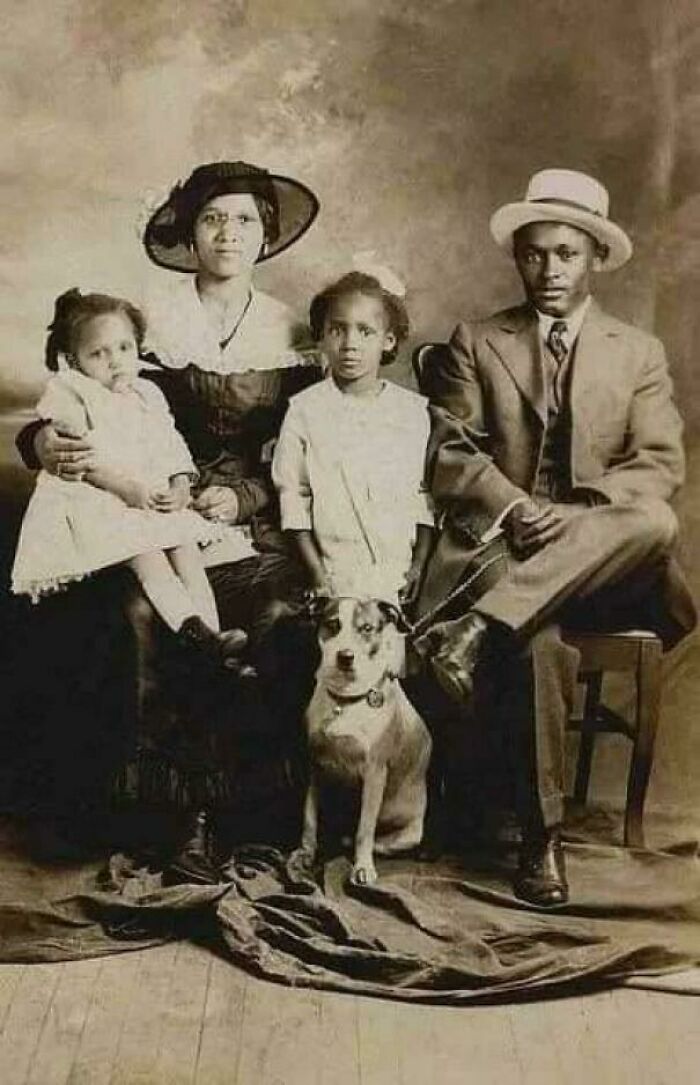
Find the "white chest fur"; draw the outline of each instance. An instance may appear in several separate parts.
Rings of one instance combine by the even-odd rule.
[[[314,761],[320,770],[336,777],[356,781],[371,758],[375,759],[395,716],[397,687],[395,681],[387,681],[382,691],[382,703],[373,705],[365,698],[350,702],[339,702],[322,687],[317,689],[309,706],[307,717],[310,747]]]

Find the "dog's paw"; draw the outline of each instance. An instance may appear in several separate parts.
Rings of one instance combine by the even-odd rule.
[[[350,878],[352,884],[360,886],[365,886],[374,884],[378,879],[378,873],[372,861],[365,861],[363,862],[356,862],[353,866]]]

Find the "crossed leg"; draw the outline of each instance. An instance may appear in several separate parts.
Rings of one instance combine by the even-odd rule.
[[[147,598],[170,629],[177,632],[186,620],[194,615],[199,616],[212,631],[218,632],[219,624],[213,597],[207,583],[208,597],[195,571],[195,556],[186,552],[191,548],[181,547],[168,551],[151,551],[132,558],[128,563],[136,575]],[[202,568],[202,576],[206,582],[206,575]]]

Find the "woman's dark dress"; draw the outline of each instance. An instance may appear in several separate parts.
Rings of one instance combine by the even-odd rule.
[[[240,522],[249,523],[257,556],[207,569],[219,608],[222,628],[241,626],[250,632],[260,680],[244,685],[226,674],[206,670],[177,648],[124,570],[111,570],[100,576],[100,595],[90,581],[84,585],[83,621],[94,630],[93,661],[83,659],[81,666],[103,671],[107,652],[121,672],[128,691],[121,699],[135,706],[134,771],[122,771],[124,787],[143,801],[190,803],[234,801],[246,792],[260,796],[279,785],[298,737],[302,707],[310,692],[314,655],[284,623],[265,637],[271,604],[297,596],[303,586],[303,572],[287,550],[279,525],[277,501],[263,449],[276,437],[290,397],[320,378],[320,367],[309,365],[226,374],[205,371],[192,365],[182,369],[163,369],[151,355],[152,366],[141,373],[160,386],[200,471],[195,493],[213,485],[229,486],[237,496]],[[86,604],[93,599],[103,608],[105,595],[114,600],[114,615],[129,612],[132,648],[116,658],[113,643]],[[112,691],[108,702],[93,704],[89,719],[71,718],[71,729],[99,730],[101,720],[115,720]],[[37,466],[32,447],[37,427],[30,425],[18,437],[18,446],[28,466]],[[120,703],[118,715],[121,728],[132,726]],[[66,644],[74,639],[70,630],[65,630]]]

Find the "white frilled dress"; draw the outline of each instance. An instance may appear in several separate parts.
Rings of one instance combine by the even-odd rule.
[[[154,351],[163,366],[172,369],[182,369],[191,365],[208,372],[227,374],[284,368],[315,361],[308,331],[295,317],[287,306],[272,296],[252,288],[248,305],[229,341],[223,346],[219,343],[197,292],[195,276],[175,277],[151,291],[146,300],[148,322],[145,349]]]
[[[66,481],[41,470],[23,520],[12,575],[12,591],[36,598],[96,571],[145,553],[213,539],[214,526],[191,509],[168,513],[128,507],[122,499],[85,481]],[[114,392],[76,370],[64,370],[51,378],[36,409],[39,417],[67,423],[90,436],[101,464],[120,470],[156,489],[166,489],[172,476],[183,473],[196,476],[196,469],[184,440],[177,431],[163,394],[152,382],[138,378],[130,391]]]
[[[417,525],[434,523],[424,484],[425,458],[430,426],[426,399],[387,381],[377,396],[369,398],[342,393],[330,377],[293,397],[283,424],[273,462],[273,478],[280,494],[282,527],[287,530],[312,530],[334,589],[337,593],[395,599],[410,567]]]

